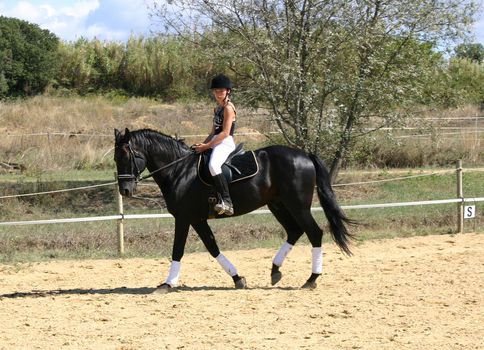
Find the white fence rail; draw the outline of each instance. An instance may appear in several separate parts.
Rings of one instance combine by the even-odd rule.
[[[165,214],[121,214],[104,216],[84,217],[72,218],[35,220],[27,221],[18,221],[0,222],[0,226],[11,226],[34,225],[70,223],[105,221],[120,220],[143,219],[166,218],[173,218],[172,214]],[[458,198],[438,200],[419,201],[411,202],[402,202],[355,205],[342,205],[341,208],[345,210],[360,209],[388,208],[393,207],[419,206],[426,205],[435,205],[457,203],[469,203],[484,202],[484,197],[477,198]],[[249,213],[246,215],[269,214],[272,212],[267,209],[261,209]],[[324,210],[320,207],[312,207],[310,211],[315,212]]]
[[[163,213],[159,214],[124,214],[122,198],[116,189],[119,214],[113,215],[71,218],[35,220],[23,221],[16,221],[0,222],[0,227],[11,226],[58,224],[105,221],[118,221],[118,249],[120,254],[124,254],[124,220],[141,219],[172,218],[174,217],[170,214]],[[384,203],[351,205],[344,205],[340,206],[345,210],[401,207],[431,205],[439,205],[457,203],[457,232],[463,232],[464,204],[469,203],[484,202],[484,197],[470,198],[464,198],[462,191],[462,164],[459,160],[456,168],[457,182],[457,198],[434,200],[404,202]],[[33,195],[46,194],[51,192],[42,192],[34,194],[15,195],[9,196],[0,196],[0,199]],[[272,213],[268,209],[261,209],[248,213],[257,215]],[[54,191],[53,192],[62,192],[72,190],[86,189],[88,187],[80,187],[73,189]],[[397,178],[392,180],[400,180],[408,178],[418,177],[423,175],[412,176]],[[310,210],[314,212],[324,210],[320,207],[314,207]],[[116,184],[116,182],[111,182],[106,184],[92,186],[96,187]],[[359,182],[352,184],[342,184],[347,185],[364,184]],[[376,181],[370,181],[367,183],[373,183]],[[379,180],[383,182],[389,180]]]

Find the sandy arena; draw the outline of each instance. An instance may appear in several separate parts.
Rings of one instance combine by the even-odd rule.
[[[133,259],[48,262],[17,266],[0,265],[0,349],[264,349],[484,349],[484,236],[476,233],[452,236],[432,236],[367,242],[353,248],[355,255],[351,258],[344,257],[333,244],[325,246],[325,270],[316,290],[298,289],[310,275],[310,246],[298,246],[291,252],[282,269],[284,276],[278,286],[272,288],[269,277],[271,262],[276,250],[224,251],[247,279],[249,290],[233,290],[231,280],[208,253],[188,254],[183,260],[180,290],[164,295],[152,294],[154,288],[167,273],[169,259]]]

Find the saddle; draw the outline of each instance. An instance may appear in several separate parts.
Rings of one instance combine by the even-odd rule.
[[[256,175],[259,171],[259,167],[257,160],[253,151],[246,152],[243,148],[244,144],[240,143],[230,155],[222,166],[222,172],[229,184],[250,178]],[[199,179],[207,186],[213,186],[213,181],[208,166],[209,161],[212,150],[210,149],[199,155],[197,170]]]

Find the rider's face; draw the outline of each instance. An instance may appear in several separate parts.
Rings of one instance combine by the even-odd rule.
[[[229,89],[223,88],[215,88],[217,89],[212,89],[212,92],[214,96],[218,103],[222,103],[225,100],[228,93]]]

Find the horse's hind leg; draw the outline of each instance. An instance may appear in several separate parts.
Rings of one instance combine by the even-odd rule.
[[[312,273],[310,277],[302,287],[305,288],[316,288],[316,279],[322,274],[323,266],[322,241],[323,232],[316,222],[311,213],[310,208],[300,208],[296,210],[291,210],[291,213],[298,223],[305,231],[312,246]]]
[[[216,242],[212,231],[206,220],[191,225],[195,230],[199,236],[212,257],[216,259],[226,272],[228,274],[231,276],[234,282],[237,289],[245,288],[247,287],[245,278],[238,275],[237,269],[235,267],[220,251]]]
[[[304,232],[299,225],[293,218],[289,211],[280,203],[269,203],[268,207],[279,222],[284,228],[287,233],[288,237],[275,256],[273,262],[271,273],[271,284],[274,285],[280,281],[282,277],[282,274],[279,270],[288,254]]]

